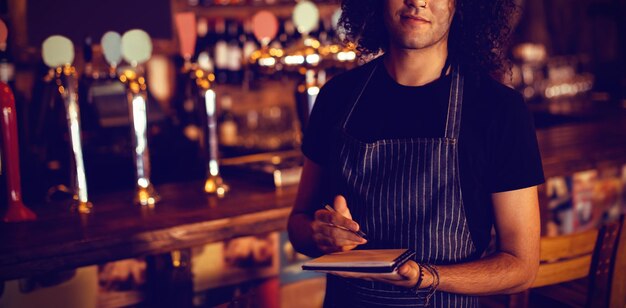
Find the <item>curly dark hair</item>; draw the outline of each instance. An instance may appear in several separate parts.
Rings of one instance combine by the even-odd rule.
[[[494,75],[505,73],[507,64],[505,51],[511,31],[511,18],[519,11],[514,0],[455,0],[455,14],[451,27],[448,42],[449,55],[470,70],[476,72],[482,72]],[[389,36],[384,21],[384,0],[342,0],[341,6],[343,11],[339,22],[345,32],[347,41],[356,43],[358,51],[365,57],[373,55],[385,50],[388,43]]]

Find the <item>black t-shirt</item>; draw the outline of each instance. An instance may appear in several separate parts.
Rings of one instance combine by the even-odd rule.
[[[544,177],[535,131],[530,112],[520,94],[485,75],[464,74],[465,80],[459,141],[459,165],[464,206],[473,240],[479,252],[483,251],[489,243],[493,217],[492,193],[521,189],[543,183]],[[385,139],[443,137],[444,133],[451,79],[450,74],[423,86],[413,87],[400,85],[390,76],[381,62],[355,108],[347,124],[347,133],[364,142]],[[367,68],[381,59],[376,59],[370,63],[334,77],[322,88],[318,96],[305,132],[302,149],[305,156],[323,167],[330,166],[333,159],[332,143],[337,141],[343,119],[355,96],[354,91],[362,87],[365,74],[370,73]]]

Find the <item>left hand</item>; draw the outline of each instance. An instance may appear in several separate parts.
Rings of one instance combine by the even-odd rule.
[[[387,283],[398,286],[408,288],[412,288],[417,284],[419,273],[419,266],[415,261],[409,260],[392,273],[379,274],[375,273],[365,273],[343,272],[328,272],[331,274],[346,278],[355,278],[370,281],[377,281]],[[432,283],[432,279],[429,275],[427,271],[423,271],[424,276],[420,288],[424,288],[428,286]]]

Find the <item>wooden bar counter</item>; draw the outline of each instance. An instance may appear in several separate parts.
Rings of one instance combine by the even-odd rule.
[[[128,258],[158,254],[241,236],[258,234],[285,229],[288,215],[296,194],[297,186],[276,189],[266,186],[255,185],[251,180],[225,177],[233,189],[222,199],[204,195],[201,182],[169,184],[157,186],[163,201],[151,209],[132,205],[132,191],[115,193],[93,197],[94,209],[93,214],[83,215],[69,211],[67,204],[56,203],[33,207],[39,216],[38,221],[21,223],[0,224],[0,280],[7,280]],[[582,123],[568,124],[537,129],[546,177],[558,176],[605,166],[620,166],[626,163],[626,114],[621,108],[615,113]]]
[[[133,205],[131,191],[93,197],[94,209],[90,215],[83,215],[69,211],[67,204],[50,204],[34,209],[39,216],[38,220],[31,222],[0,224],[0,281],[41,274],[54,270],[68,269],[122,259],[162,253],[241,236],[258,234],[285,229],[288,214],[295,198],[296,186],[278,189],[255,186],[243,181],[226,178],[233,190],[222,199],[205,195],[202,182],[169,184],[156,187],[163,198],[153,209]]]

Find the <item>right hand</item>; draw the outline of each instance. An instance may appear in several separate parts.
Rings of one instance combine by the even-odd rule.
[[[340,195],[335,197],[333,207],[338,213],[333,213],[325,209],[320,209],[315,212],[315,219],[312,223],[313,234],[313,238],[318,248],[325,254],[342,251],[348,251],[353,249],[359,245],[367,243],[367,241],[350,231],[342,229],[342,227],[355,231],[359,231],[359,225],[353,220],[347,205],[346,199]]]

